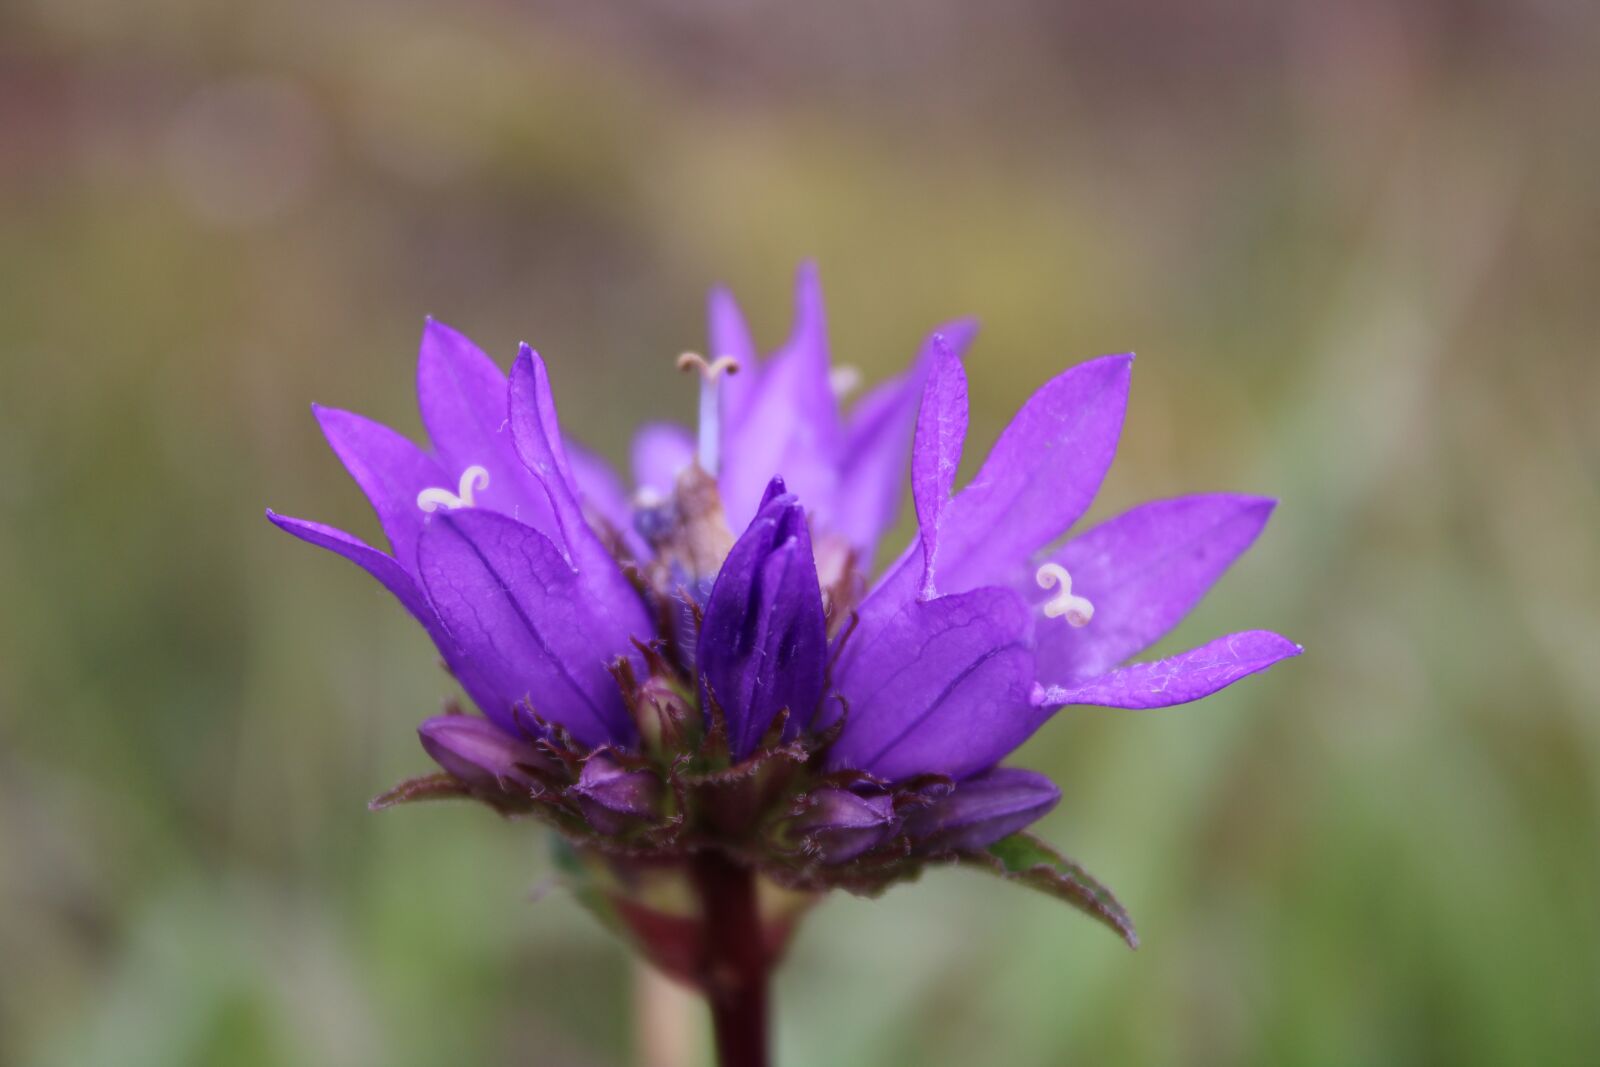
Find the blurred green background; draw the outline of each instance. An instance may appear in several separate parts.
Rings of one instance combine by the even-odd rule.
[[[376,522],[321,440],[307,403],[347,405],[416,433],[410,374],[424,313],[461,326],[507,363],[522,338],[549,358],[567,427],[617,460],[639,419],[692,414],[671,357],[701,343],[704,290],[731,282],[767,344],[786,332],[792,267],[815,255],[828,290],[835,353],[874,380],[897,369],[941,318],[975,313],[973,461],[1030,389],[1063,366],[1106,351],[1140,351],[1123,449],[1093,516],[1183,490],[1239,489],[1283,498],[1257,548],[1164,649],[1233,629],[1270,626],[1304,642],[1309,654],[1198,706],[1151,713],[1078,710],[1053,722],[1015,760],[1053,773],[1066,798],[1040,829],[1119,891],[1146,940],[1138,953],[1052,901],[952,871],[872,902],[831,899],[804,928],[779,984],[781,1064],[1592,1064],[1600,1061],[1600,293],[1600,19],[1593,3],[1156,3],[447,3],[19,0],[0,18],[0,1062],[28,1066],[619,1064],[634,1062],[626,954],[562,894],[527,899],[552,866],[539,830],[449,804],[368,815],[365,799],[427,764],[411,729],[451,691],[424,637],[366,576],[269,528],[265,505],[377,535]]]

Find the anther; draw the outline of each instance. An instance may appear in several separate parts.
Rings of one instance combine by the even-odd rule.
[[[740,363],[736,358],[730,355],[719,356],[709,362],[700,354],[692,352],[684,352],[677,358],[676,365],[680,371],[697,370],[705,382],[713,383],[723,374],[736,374],[740,368]]]
[[[1058,590],[1042,607],[1048,617],[1063,617],[1075,629],[1087,625],[1094,615],[1094,606],[1088,599],[1072,594],[1072,578],[1066,568],[1056,562],[1048,562],[1039,567],[1036,573],[1037,584],[1044,590],[1059,586]]]
[[[416,499],[417,505],[422,511],[432,513],[442,508],[451,509],[474,506],[474,494],[488,488],[490,478],[487,469],[480,465],[472,465],[465,469],[460,477],[457,492],[453,493],[445,488],[429,488],[419,492]]]

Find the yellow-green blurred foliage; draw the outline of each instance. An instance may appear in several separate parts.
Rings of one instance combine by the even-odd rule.
[[[1183,490],[1239,489],[1283,498],[1267,535],[1166,648],[1231,629],[1273,627],[1305,643],[1309,654],[1198,706],[1159,712],[1069,711],[1016,757],[1061,781],[1065,800],[1040,829],[1119,890],[1146,939],[1137,954],[1054,902],[958,872],[932,876],[881,901],[831,900],[804,929],[778,988],[785,1065],[1600,1063],[1600,313],[1600,37],[1593,3],[1404,3],[705,2],[623,4],[19,0],[0,15],[0,1061],[34,1066],[621,1064],[631,1059],[626,955],[563,895],[527,900],[550,866],[540,832],[462,805],[367,814],[364,799],[427,764],[411,731],[451,690],[423,636],[366,576],[269,528],[264,506],[378,533],[306,410],[310,400],[350,407],[416,432],[411,366],[425,313],[462,327],[505,362],[524,338],[548,357],[568,428],[615,459],[641,418],[690,416],[691,392],[670,359],[701,342],[703,292],[731,282],[768,343],[787,329],[790,270],[802,256],[821,260],[837,356],[877,379],[901,365],[937,320],[975,313],[973,460],[1028,391],[1062,366],[1106,351],[1140,351],[1123,448],[1094,515]]]

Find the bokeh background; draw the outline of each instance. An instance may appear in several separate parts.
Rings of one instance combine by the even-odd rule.
[[[506,362],[525,338],[549,358],[568,427],[616,460],[639,419],[692,414],[692,391],[670,359],[701,342],[706,287],[731,282],[766,344],[785,334],[793,265],[821,261],[837,358],[886,376],[940,319],[975,313],[973,461],[1030,389],[1063,366],[1106,351],[1140,351],[1124,446],[1092,518],[1159,494],[1234,488],[1283,498],[1268,533],[1166,649],[1230,629],[1270,626],[1304,642],[1308,655],[1189,709],[1064,713],[1016,758],[1059,779],[1066,798],[1041,829],[1115,887],[1141,924],[1138,953],[1052,901],[960,872],[940,873],[877,902],[832,899],[808,923],[779,982],[782,1064],[1592,1064],[1600,1061],[1600,292],[1600,9],[1585,0],[1401,3],[702,2],[613,3],[20,0],[0,12],[0,1063],[35,1066],[629,1064],[632,973],[625,952],[560,892],[528,901],[552,865],[539,831],[457,805],[367,814],[366,798],[426,765],[411,729],[451,692],[424,638],[367,577],[270,529],[265,505],[376,535],[376,524],[320,438],[307,402],[349,406],[416,432],[411,367],[424,313],[458,324]]]

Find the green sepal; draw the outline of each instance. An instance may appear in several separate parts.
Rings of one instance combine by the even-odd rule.
[[[1078,865],[1032,835],[1019,832],[995,842],[981,852],[961,854],[958,861],[965,865],[994,874],[1007,881],[1017,882],[1061,899],[1115,931],[1132,948],[1138,948],[1139,940],[1130,916],[1109,890]]]

